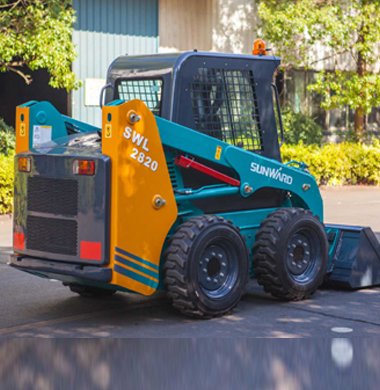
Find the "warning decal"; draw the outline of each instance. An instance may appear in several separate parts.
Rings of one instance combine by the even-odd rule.
[[[52,127],[50,126],[34,126],[33,129],[33,148],[36,148],[45,143],[51,141],[52,137]]]

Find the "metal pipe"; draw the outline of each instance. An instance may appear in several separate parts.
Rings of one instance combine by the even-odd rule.
[[[186,195],[178,195],[175,197],[178,204],[179,202],[186,201],[195,200],[208,198],[212,197],[223,196],[238,194],[240,191],[239,187],[220,187],[218,188],[214,188],[206,189],[193,193]]]

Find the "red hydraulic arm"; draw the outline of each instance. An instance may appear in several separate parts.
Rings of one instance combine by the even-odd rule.
[[[233,186],[240,186],[240,181],[224,174],[220,172],[206,166],[184,156],[176,156],[175,164],[186,169],[191,168],[197,170],[222,181]]]

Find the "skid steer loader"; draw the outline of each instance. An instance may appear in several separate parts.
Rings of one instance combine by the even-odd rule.
[[[8,262],[12,267],[41,277],[59,279],[74,292],[83,296],[98,297],[110,295],[119,290],[149,295],[163,288],[175,307],[191,317],[208,318],[225,314],[236,306],[244,293],[250,276],[256,277],[265,290],[280,299],[290,301],[308,298],[323,282],[354,289],[380,284],[380,245],[370,228],[323,225],[323,201],[316,182],[303,162],[282,163],[280,150],[284,137],[276,86],[271,81],[280,63],[280,58],[267,55],[265,48],[253,55],[235,55],[195,52],[118,57],[109,67],[107,84],[101,93],[102,129],[62,115],[50,103],[32,101],[17,107],[14,208],[14,253]]]

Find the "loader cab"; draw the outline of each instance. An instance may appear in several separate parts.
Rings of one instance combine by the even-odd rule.
[[[280,63],[280,59],[272,56],[219,54],[198,52],[194,52],[132,56],[120,56],[110,65],[107,81],[111,87],[106,92],[106,104],[116,99],[128,101],[134,99],[141,99],[155,115],[219,139],[223,141],[281,162],[279,142],[279,132],[274,109],[272,87],[273,76]]]

